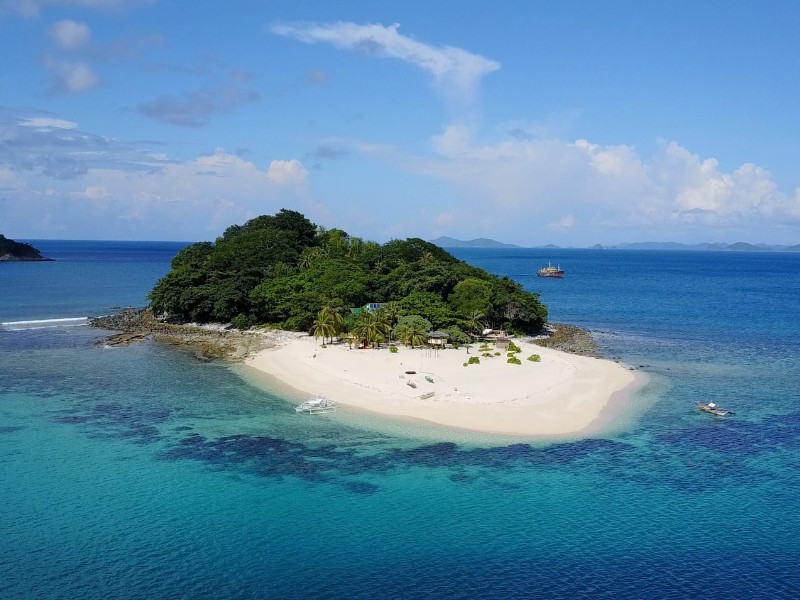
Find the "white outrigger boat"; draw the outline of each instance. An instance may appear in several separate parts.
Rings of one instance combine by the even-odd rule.
[[[723,417],[728,415],[732,415],[736,414],[732,411],[718,407],[714,402],[705,403],[697,402],[697,408],[702,412],[708,413],[719,417]]]
[[[313,398],[295,407],[295,411],[298,413],[318,414],[336,411],[337,403],[330,400],[325,397],[320,395]]]

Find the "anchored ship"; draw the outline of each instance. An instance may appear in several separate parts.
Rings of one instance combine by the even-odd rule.
[[[541,277],[547,277],[564,278],[564,270],[559,267],[561,266],[553,266],[548,260],[548,266],[540,268],[537,272],[537,275]]]

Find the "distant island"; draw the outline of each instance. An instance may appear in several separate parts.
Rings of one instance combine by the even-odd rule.
[[[520,248],[517,245],[504,243],[492,239],[480,238],[469,240],[461,240],[444,236],[429,241],[431,243],[443,248]]]
[[[688,244],[673,242],[637,242],[612,245],[595,244],[591,249],[617,249],[695,251],[724,251],[747,252],[800,252],[800,244],[790,246],[786,245],[753,244],[741,242],[731,244],[716,242],[706,243]]]
[[[18,242],[11,240],[0,234],[0,262],[33,261],[50,261],[53,260],[42,256],[39,250],[29,244]]]

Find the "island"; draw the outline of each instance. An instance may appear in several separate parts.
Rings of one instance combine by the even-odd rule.
[[[319,228],[299,212],[284,210],[229,227],[220,238],[184,247],[173,259],[170,272],[150,291],[150,309],[101,327],[136,330],[124,323],[137,321],[157,339],[182,337],[197,348],[222,339],[253,373],[296,404],[323,393],[346,411],[365,411],[459,429],[527,437],[580,435],[597,428],[607,418],[613,398],[626,399],[642,379],[628,367],[594,355],[592,342],[562,345],[573,353],[548,346],[570,327],[551,324],[539,297],[507,277],[499,277],[457,259],[442,248],[417,238],[377,243],[350,236],[342,230]]]
[[[444,236],[429,241],[432,243],[443,248],[520,248],[516,245],[500,242],[493,239],[485,238],[480,238],[469,240],[462,240]]]
[[[43,257],[38,249],[29,244],[15,241],[7,238],[0,233],[0,262],[33,261],[52,261],[53,259]]]

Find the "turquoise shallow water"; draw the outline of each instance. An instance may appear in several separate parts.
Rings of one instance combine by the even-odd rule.
[[[540,290],[553,318],[593,328],[606,351],[651,374],[651,382],[634,401],[645,407],[623,429],[591,439],[534,443],[453,436],[437,442],[427,428],[380,426],[342,411],[334,418],[304,419],[282,398],[221,365],[200,363],[182,352],[152,344],[110,349],[94,343],[103,333],[86,327],[3,326],[0,330],[0,598],[515,598],[800,598],[800,510],[800,429],[797,292],[800,285],[800,256],[770,255],[568,251],[544,256],[534,250],[511,251],[462,251],[468,260]],[[142,275],[142,261],[106,257],[100,242],[55,263],[58,306],[72,303],[79,312],[52,308],[42,300],[31,313],[19,308],[28,277],[0,269],[0,322],[36,321],[100,313],[118,301],[71,284],[70,270],[104,272],[110,289],[141,276],[141,286],[130,286],[121,304],[142,304],[151,278],[166,272],[171,249],[154,256]],[[693,410],[695,400],[711,398],[737,411],[734,418],[711,420]],[[549,258],[568,269],[564,281],[537,280],[529,274]]]

